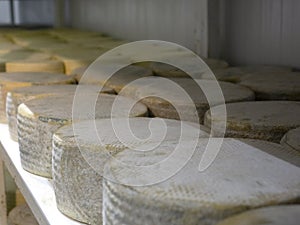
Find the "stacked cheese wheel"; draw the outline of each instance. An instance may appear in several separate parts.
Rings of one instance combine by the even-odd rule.
[[[46,86],[42,85],[41,86],[37,86],[18,88],[12,90],[7,93],[6,112],[8,123],[10,135],[12,139],[16,141],[18,140],[17,129],[17,110],[19,105],[24,102],[30,100],[49,96],[65,94],[67,95],[73,93],[75,94],[76,91],[79,86],[75,85],[50,85]],[[99,90],[99,92],[112,94],[114,93],[113,89],[107,87],[103,87],[98,85],[97,87],[93,86],[88,86],[85,88],[89,91],[94,89],[95,91]]]
[[[261,225],[265,224],[270,225],[299,225],[300,215],[299,213],[300,209],[300,205],[284,205],[280,206],[266,207],[248,211],[229,218],[224,220],[216,225],[242,225],[240,224],[247,225]]]
[[[134,117],[147,115],[147,109],[142,103],[137,103],[133,100],[120,96],[102,94],[98,95],[99,89],[97,88],[93,90],[88,86],[81,88],[81,94],[67,94],[51,96],[39,99],[34,99],[21,104],[18,109],[18,138],[21,156],[21,160],[23,168],[32,173],[47,177],[51,177],[52,145],[52,135],[58,128],[64,125],[69,124],[73,121],[81,120],[117,117]],[[94,98],[98,101],[89,101]],[[77,98],[77,102],[72,102]]]
[[[289,131],[285,134],[281,140],[281,143],[284,147],[289,148],[296,150],[300,152],[300,127]]]
[[[111,77],[108,77],[109,74],[104,74],[103,72],[99,71],[95,71],[94,72],[93,67],[89,68],[85,71],[85,76],[79,77],[78,75],[76,76],[80,79],[79,84],[98,84],[105,85],[112,88],[118,93],[127,85],[136,80],[141,78],[150,76],[152,75],[152,71],[143,67],[130,65],[121,69],[114,74],[113,73]]]
[[[236,83],[240,82],[243,78],[249,74],[258,73],[266,73],[275,72],[275,73],[279,72],[284,73],[290,72],[293,70],[292,69],[288,67],[272,66],[242,66],[238,67],[232,67],[221,69],[212,69],[215,75],[219,80],[231,82]],[[204,78],[206,78],[205,75]]]
[[[259,101],[255,102],[232,103],[226,105],[227,113],[227,125],[226,136],[230,137],[249,138],[266,140],[275,142],[279,142],[285,133],[290,130],[299,126],[300,126],[300,119],[298,115],[300,114],[300,102],[288,101]],[[205,116],[205,125],[209,127],[213,121],[216,125],[213,131],[217,137],[220,133],[218,125],[224,123],[223,111],[221,107],[217,106],[210,109]]]
[[[139,177],[132,171],[123,166],[117,160],[127,163],[138,161],[141,167],[150,163],[156,163],[160,160],[164,160],[174,149],[174,144],[165,142],[145,158],[142,154],[138,157],[134,157],[133,151],[124,150],[115,156],[116,160],[112,161],[106,165],[103,197],[104,201],[104,224],[137,224],[184,225],[213,224],[232,215],[252,209],[268,205],[275,205],[299,201],[300,192],[299,188],[300,168],[299,154],[290,154],[290,160],[297,158],[296,164],[273,157],[272,152],[284,153],[285,149],[277,144],[262,141],[225,139],[217,157],[206,170],[199,172],[199,164],[206,148],[208,139],[200,139],[194,154],[188,164],[172,177],[160,183],[147,186],[128,186],[129,181],[135,180],[142,183],[144,178],[142,173]],[[268,149],[269,153],[259,150],[258,146],[262,149]],[[218,139],[209,139],[214,142]],[[182,155],[187,154],[182,150]],[[254,141],[255,147],[251,146]],[[179,163],[174,160],[174,164]]]
[[[64,61],[63,62],[65,66],[65,73],[70,75],[72,71],[78,67],[87,66],[89,65],[100,56],[107,51],[106,49],[98,48],[82,48],[84,47],[78,48],[70,47],[70,48],[54,50],[53,53],[55,58],[59,60]]]
[[[139,146],[144,143],[151,143],[155,146],[164,141],[179,140],[182,135],[185,140],[196,139],[199,137],[208,137],[208,134],[186,123],[174,120],[154,118],[137,118],[121,119],[118,118],[114,119],[105,119],[93,121],[86,121],[75,123],[74,127],[71,125],[67,125],[59,129],[53,136],[53,178],[57,204],[61,212],[74,219],[90,224],[102,224],[102,171],[105,163],[118,152],[122,151],[130,147],[135,147],[138,152]],[[187,133],[181,135],[181,129],[185,129]],[[126,126],[127,121],[130,124],[129,131]],[[96,130],[93,129],[96,125]]]
[[[47,85],[66,84],[70,84],[75,83],[75,81],[72,77],[68,77],[63,74],[48,73],[42,72],[16,72],[14,73],[0,73],[0,122],[6,122],[5,112],[6,104],[6,98],[7,92],[19,87],[23,87],[37,85]]]
[[[11,211],[10,212],[8,216],[8,225],[38,225],[39,223],[37,222],[28,205],[24,204],[16,207]]]
[[[148,77],[141,79],[134,82],[122,90],[119,94],[141,100],[145,104],[146,104],[154,116],[165,118],[187,120],[187,121],[203,123],[203,118],[205,113],[209,108],[209,106],[220,105],[218,104],[243,101],[249,101],[254,99],[254,93],[250,90],[241,86],[229,83],[204,80],[194,80],[186,78],[174,78],[170,80],[166,80],[165,78],[151,77]],[[224,93],[219,92],[219,86]],[[196,107],[196,113],[194,107]],[[205,96],[207,95],[209,99]],[[196,117],[198,116],[199,120]]]
[[[255,92],[256,98],[258,100],[285,100],[300,101],[300,73],[294,72],[269,72],[267,73],[258,73],[250,74],[246,76],[241,80],[240,84],[245,86],[251,89]]]

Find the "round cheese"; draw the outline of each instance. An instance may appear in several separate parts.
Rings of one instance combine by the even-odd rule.
[[[266,140],[275,142],[279,142],[284,134],[288,131],[299,126],[300,126],[300,119],[298,115],[300,114],[300,102],[286,101],[260,101],[256,102],[231,103],[226,105],[227,113],[227,122],[226,137],[232,137],[249,138]],[[209,127],[212,122],[214,122],[216,126],[213,131],[215,135],[219,136],[218,124],[223,124],[224,122],[221,118],[223,113],[220,107],[217,106],[210,109],[205,116],[205,125]],[[214,117],[212,117],[210,111],[214,111]]]
[[[37,225],[39,224],[36,220],[30,209],[27,204],[26,204],[15,207],[13,210],[11,210],[8,216],[8,224],[11,225]]]
[[[170,153],[174,151],[176,145],[171,142],[165,142],[146,156],[142,154],[137,154],[133,151],[125,150],[116,155],[115,159],[106,164],[105,169],[103,187],[103,208],[105,224],[122,224],[126,225],[137,224],[151,225],[155,224],[166,225],[170,224],[175,225],[211,225],[232,215],[254,208],[270,205],[275,205],[294,202],[299,202],[300,191],[299,187],[300,169],[300,154],[290,156],[291,159],[297,157],[297,166],[288,161],[283,160],[263,151],[268,148],[272,152],[285,152],[284,148],[277,144],[262,141],[246,140],[224,139],[221,149],[213,163],[204,171],[198,171],[199,163],[206,148],[208,139],[199,139],[194,155],[178,173],[162,182],[146,186],[139,186],[139,182],[143,184],[148,175],[140,172],[143,166],[150,165],[159,170],[160,162],[166,159]],[[138,165],[134,170],[128,169],[127,165]],[[169,167],[173,167],[178,161],[169,162]],[[136,186],[130,186],[129,183],[136,183]],[[219,141],[216,139],[209,139],[213,142]],[[184,155],[186,148],[181,153]],[[251,146],[254,141],[255,147]]]
[[[70,217],[79,221],[90,224],[102,224],[102,169],[106,161],[115,154],[131,146],[137,147],[143,143],[153,143],[155,146],[164,141],[179,140],[181,136],[181,125],[190,133],[184,135],[184,140],[195,139],[199,137],[208,137],[208,134],[183,122],[172,120],[156,118],[130,118],[128,121],[130,125],[130,132],[125,125],[127,119],[115,118],[117,119],[104,119],[93,121],[84,121],[75,123],[75,128],[71,125],[67,125],[59,129],[53,136],[53,181],[57,204],[60,211]],[[92,131],[95,124],[98,134]],[[113,123],[118,124],[115,128]],[[97,171],[92,167],[97,167]],[[82,151],[85,152],[83,156]]]
[[[87,85],[80,90],[83,90],[82,94],[76,94],[82,102],[80,105],[73,105],[74,98],[74,94],[65,94],[46,97],[38,99],[34,99],[21,104],[18,108],[18,113],[17,117],[18,121],[18,139],[22,165],[25,170],[38,175],[47,177],[51,177],[52,139],[53,133],[61,126],[72,123],[72,119],[78,120],[82,120],[117,117],[130,117],[147,116],[147,108],[142,104],[125,97],[112,95],[102,94],[98,95],[99,89],[98,87],[92,88]],[[76,114],[73,107],[79,107],[82,109],[95,109],[94,114],[86,110],[80,114]],[[93,98],[98,97],[97,103],[93,104],[94,103],[85,99]]]
[[[0,38],[0,54],[3,54],[8,53],[15,50],[21,49],[24,47],[15,44],[9,41],[2,41]]]
[[[11,138],[15,141],[19,140],[18,139],[17,130],[17,110],[19,105],[24,102],[29,100],[51,96],[55,95],[75,93],[78,86],[76,85],[49,85],[47,86],[42,85],[38,86],[33,86],[29,87],[17,88],[7,93],[6,110],[6,114],[8,122],[9,130]],[[97,86],[98,87],[91,86],[87,86],[87,92],[89,88],[98,90],[102,93],[107,93],[112,94],[114,93],[113,89],[107,87]]]
[[[286,133],[281,140],[280,144],[281,143],[284,146],[288,148],[294,149],[295,150],[300,151],[300,128],[296,128],[296,129],[291,130]]]
[[[147,77],[137,81],[120,92],[121,95],[123,95],[138,99],[143,99],[140,101],[147,105],[153,115],[158,117],[174,119],[179,119],[179,109],[181,112],[181,120],[185,120],[193,122],[197,122],[203,123],[203,119],[205,112],[210,108],[207,100],[206,95],[210,96],[211,104],[212,106],[222,104],[222,99],[218,98],[217,85],[219,84],[223,92],[224,98],[226,103],[244,101],[249,101],[254,99],[254,93],[250,90],[241,86],[229,83],[223,82],[216,83],[216,81],[202,80],[194,80],[186,78],[174,78],[170,80],[154,77]],[[194,107],[196,107],[199,120],[195,117]],[[188,101],[187,97],[191,97],[191,101]],[[171,84],[170,82],[175,82],[175,84]]]
[[[256,73],[250,74],[246,76],[241,80],[240,84],[245,86],[251,89],[255,92],[256,99],[261,100],[287,100],[300,101],[300,73],[294,72],[282,73],[284,72],[270,72],[268,73]]]
[[[290,72],[293,70],[292,69],[288,67],[272,66],[241,66],[239,67],[231,67],[223,69],[213,69],[213,71],[215,75],[219,80],[231,82],[236,83],[240,82],[247,74],[261,72],[261,73],[278,72]],[[202,78],[206,78],[205,76]]]
[[[218,225],[254,225],[298,225],[300,220],[300,205],[283,205],[281,206],[264,207],[258,209],[247,211],[224,220],[217,224]]]
[[[89,65],[100,56],[107,51],[106,49],[98,48],[77,48],[71,47],[73,48],[60,49],[53,52],[55,58],[64,62],[65,68],[65,73],[67,74],[71,74],[71,72],[75,69],[79,67],[87,66]]]
[[[63,75],[65,74],[60,74],[41,72],[16,72],[12,73],[0,73],[0,122],[4,123],[5,122],[6,122],[5,112],[6,106],[6,98],[7,92],[19,87],[38,85],[70,84],[75,83],[75,82],[74,78]]]
[[[40,72],[59,73],[64,73],[64,66],[63,62],[56,60],[37,60],[35,61],[21,61],[7,62],[6,65],[6,72]]]

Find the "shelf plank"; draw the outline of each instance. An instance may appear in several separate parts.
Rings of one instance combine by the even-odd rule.
[[[24,196],[28,204],[40,225],[46,225],[79,225],[84,223],[77,222],[67,217],[58,211],[55,199],[55,196],[51,179],[44,178],[30,173],[24,170],[21,165],[18,143],[11,140],[9,135],[8,128],[7,124],[0,124],[0,158],[4,161],[5,165],[10,173],[14,179],[17,185]]]

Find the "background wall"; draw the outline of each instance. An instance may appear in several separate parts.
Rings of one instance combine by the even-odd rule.
[[[157,39],[175,42],[185,46],[204,56],[207,54],[207,11],[206,0],[117,0],[70,0],[71,19],[71,25],[78,28],[96,30],[108,33],[116,37],[123,38],[130,40]]]
[[[224,49],[222,53],[223,57],[233,64],[274,64],[292,66],[300,68],[300,0],[226,0],[226,11],[225,40]]]

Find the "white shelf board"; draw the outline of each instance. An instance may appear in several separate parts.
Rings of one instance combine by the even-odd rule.
[[[24,196],[33,213],[38,221],[42,225],[79,225],[84,223],[77,222],[67,217],[58,211],[55,199],[55,196],[52,184],[50,179],[44,178],[30,173],[24,170],[21,165],[18,143],[11,140],[9,135],[8,128],[7,124],[0,124],[0,158],[4,161],[5,165],[14,179],[17,185]]]

